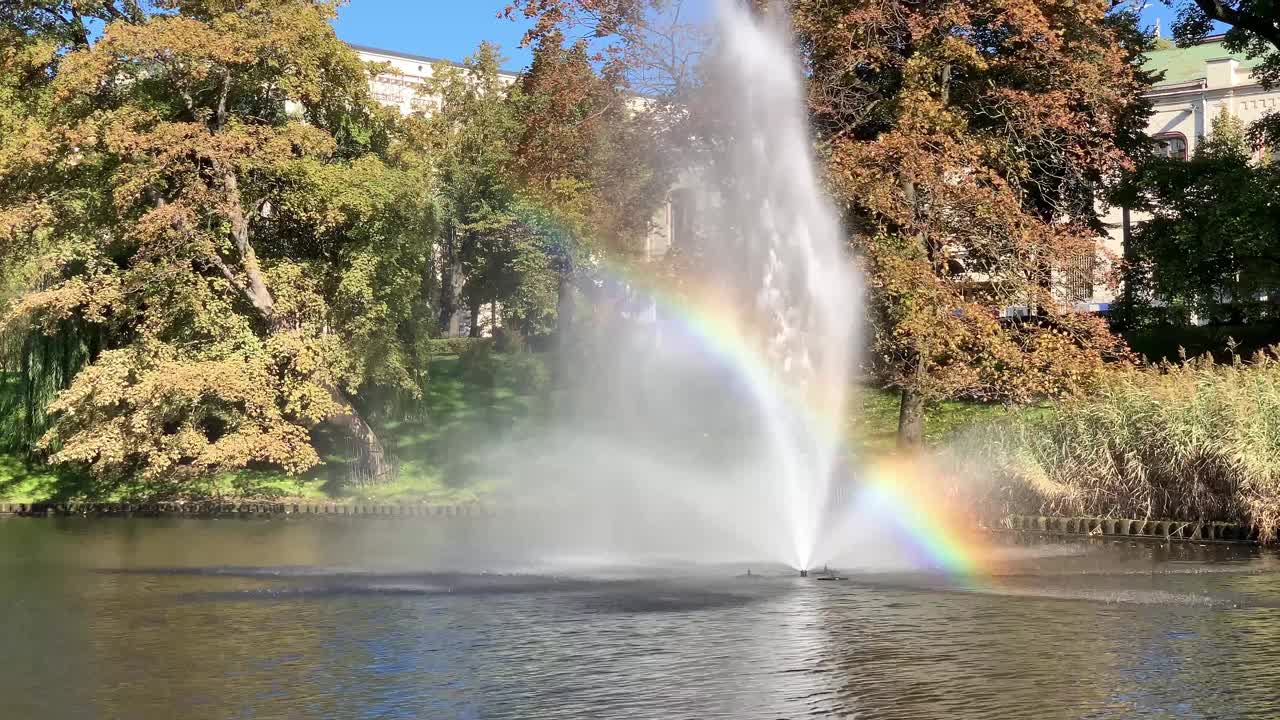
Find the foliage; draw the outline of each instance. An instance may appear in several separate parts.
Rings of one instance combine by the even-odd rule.
[[[1236,323],[1256,321],[1276,316],[1271,298],[1280,287],[1280,256],[1276,249],[1280,234],[1280,167],[1272,163],[1254,163],[1242,122],[1225,110],[1213,121],[1212,134],[1198,145],[1192,159],[1152,158],[1139,167],[1123,188],[1122,202],[1151,216],[1134,229],[1127,252],[1130,265],[1126,311],[1136,319],[1158,317],[1165,321],[1189,322],[1193,314],[1204,320]]]
[[[341,425],[364,447],[364,479],[380,480],[390,471],[378,439],[354,403],[355,392],[367,384],[420,393],[415,348],[408,338],[428,254],[419,238],[432,225],[428,192],[397,135],[396,119],[369,98],[367,67],[332,32],[329,0],[253,0],[232,4],[211,0],[162,0],[146,13],[131,3],[100,3],[106,24],[97,38],[77,33],[69,40],[30,20],[39,15],[80,23],[78,10],[63,3],[28,3],[30,14],[6,17],[5,30],[16,43],[4,57],[47,81],[28,92],[26,125],[0,147],[0,261],[26,278],[3,319],[7,332],[55,331],[60,324],[76,322],[106,337],[102,350],[50,408],[55,418],[42,443],[55,460],[83,465],[108,484],[128,475],[179,482],[264,462],[300,473],[319,460],[307,437],[322,421]]]
[[[1129,149],[1142,147],[1146,107],[1140,95],[1148,80],[1137,67],[1145,42],[1135,30],[1133,14],[1111,15],[1106,1],[934,0],[927,2],[865,2],[861,0],[799,0],[791,6],[811,76],[811,111],[822,141],[833,191],[844,203],[866,265],[874,327],[874,365],[887,384],[903,390],[903,439],[919,441],[919,404],[956,396],[1020,401],[1075,392],[1099,379],[1105,359],[1120,349],[1099,320],[1074,312],[1061,286],[1067,273],[1083,274],[1090,285],[1098,280],[1090,270],[1100,227],[1097,190],[1131,163]],[[1017,307],[1031,314],[1026,320],[1001,320],[1001,313]]]
[[[1221,362],[1229,362],[1235,353],[1247,357],[1280,342],[1280,328],[1271,323],[1256,323],[1248,325],[1210,325],[1200,326],[1180,324],[1157,324],[1131,329],[1125,332],[1125,340],[1134,353],[1153,362],[1165,360],[1176,361],[1180,356],[1197,357],[1206,354]]]
[[[981,471],[992,472],[994,499],[1013,510],[1070,516],[1093,515],[1147,519],[1186,519],[1252,523],[1266,540],[1275,539],[1280,528],[1280,359],[1272,352],[1257,354],[1251,364],[1216,365],[1208,358],[1116,373],[1094,396],[1061,402],[1049,413],[985,427],[966,448]]]
[[[459,337],[434,338],[427,343],[429,355],[435,356],[454,355],[461,355],[474,345],[491,343],[491,339],[481,338]]]

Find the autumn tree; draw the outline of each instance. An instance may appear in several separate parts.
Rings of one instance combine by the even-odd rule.
[[[548,246],[557,276],[557,324],[562,328],[572,321],[575,289],[589,279],[579,269],[579,259],[598,253],[632,261],[640,255],[655,212],[670,184],[669,166],[660,161],[661,126],[647,101],[629,92],[625,78],[612,65],[598,71],[585,41],[567,43],[563,35],[553,30],[537,38],[530,67],[521,75],[513,99],[522,124],[513,155],[513,172],[529,205],[545,209],[542,226],[555,229],[554,241]]]
[[[1098,216],[1099,189],[1130,164],[1126,149],[1139,146],[1146,114],[1141,95],[1146,79],[1136,66],[1141,50],[1131,13],[1117,18],[1106,0],[931,0],[924,2],[845,0],[796,0],[793,17],[811,78],[811,110],[835,193],[842,202],[868,274],[874,337],[872,362],[885,382],[901,391],[899,440],[909,446],[921,442],[925,405],[946,397],[1017,400],[1070,393],[1097,375],[1117,344],[1100,320],[1074,311],[1062,285],[1069,273],[1085,273],[1089,285],[1101,226]]]
[[[226,470],[267,464],[298,474],[320,461],[309,433],[323,423],[340,429],[358,449],[357,481],[378,483],[392,475],[392,461],[359,405],[360,388],[378,386],[419,393],[418,360],[406,339],[430,252],[422,238],[434,231],[428,191],[395,137],[396,119],[371,101],[366,67],[329,26],[336,3],[328,0],[182,0],[73,2],[28,0],[5,6],[6,63],[25,61],[26,73],[45,88],[30,126],[5,137],[0,151],[0,258],[5,274],[21,266],[25,282],[2,320],[6,329],[55,327],[72,320],[104,334],[105,343],[50,407],[53,423],[41,442],[55,461],[83,466],[106,484],[142,478],[156,493],[183,494],[189,482]],[[89,17],[102,23],[100,34],[89,31]]]
[[[654,100],[685,99],[698,82],[699,64],[711,42],[703,4],[694,0],[512,0],[502,12],[508,18],[520,17],[531,22],[521,42],[527,46],[535,46],[551,35],[571,45],[581,44],[591,49],[591,59],[608,74],[624,76],[630,89]]]

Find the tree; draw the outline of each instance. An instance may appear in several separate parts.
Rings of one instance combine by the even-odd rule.
[[[24,52],[41,57],[31,70],[46,81],[47,95],[31,131],[5,141],[0,158],[0,263],[30,268],[23,290],[7,309],[5,328],[37,327],[50,331],[69,320],[89,326],[106,337],[100,351],[50,407],[54,423],[41,442],[55,461],[84,466],[103,482],[151,481],[153,492],[182,494],[190,482],[222,471],[265,464],[298,474],[320,461],[309,432],[324,422],[343,430],[358,450],[357,481],[384,481],[394,470],[378,436],[358,406],[361,387],[386,386],[419,393],[413,348],[406,342],[429,255],[430,194],[396,136],[396,118],[370,100],[367,68],[328,25],[336,4],[328,0],[155,0],[146,12],[135,2],[28,2],[3,16],[7,33],[24,38]],[[106,23],[96,38],[84,29],[89,15]]]
[[[1280,283],[1280,169],[1273,163],[1255,163],[1243,122],[1225,110],[1213,121],[1211,136],[1201,141],[1190,160],[1155,157],[1142,164],[1121,190],[1128,205],[1152,216],[1133,231],[1128,253],[1134,270],[1130,273],[1131,298],[1136,316],[1163,316],[1165,320],[1189,322],[1193,313],[1203,319],[1239,323],[1274,315],[1274,303],[1261,299],[1273,297]]]
[[[513,151],[513,171],[522,187],[522,196],[530,207],[546,208],[538,224],[548,230],[548,250],[557,279],[557,323],[561,331],[572,319],[575,287],[584,277],[578,271],[579,260],[596,252],[631,261],[639,257],[656,208],[670,187],[670,168],[662,162],[660,119],[644,100],[629,93],[617,65],[598,73],[584,40],[566,46],[563,35],[554,29],[538,37],[529,69],[520,77],[513,99],[522,126]]]
[[[440,314],[440,329],[455,334],[458,304],[465,299],[471,310],[470,332],[479,334],[479,304],[493,298],[493,284],[485,275],[496,273],[496,254],[491,247],[498,231],[509,223],[517,186],[510,179],[513,138],[519,133],[520,124],[499,73],[500,57],[496,47],[484,42],[463,69],[437,62],[425,91],[439,103],[422,121],[434,163],[442,210]]]
[[[1073,311],[1061,288],[1064,275],[1075,270],[1092,284],[1100,188],[1131,163],[1126,149],[1139,146],[1146,117],[1134,15],[1113,16],[1106,0],[931,0],[924,2],[845,0],[797,0],[792,9],[811,78],[811,110],[827,161],[832,187],[844,205],[869,277],[874,365],[885,382],[901,391],[899,440],[909,446],[921,442],[925,404],[946,397],[1019,400],[1071,393],[1098,376],[1105,359],[1120,348],[1100,320]]]

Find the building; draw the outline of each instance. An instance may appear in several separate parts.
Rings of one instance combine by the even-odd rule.
[[[1280,89],[1265,90],[1250,71],[1262,60],[1228,52],[1223,45],[1220,35],[1191,47],[1169,47],[1149,52],[1145,65],[1146,70],[1164,73],[1147,95],[1154,105],[1147,132],[1157,144],[1158,151],[1168,156],[1185,159],[1195,152],[1198,143],[1212,133],[1212,122],[1224,109],[1248,124],[1280,109]],[[1103,261],[1113,262],[1123,256],[1124,241],[1132,227],[1143,220],[1140,214],[1128,212],[1125,208],[1112,208],[1104,219],[1110,229],[1103,243]],[[1080,309],[1101,312],[1108,311],[1115,295],[1113,288],[1099,287],[1073,288],[1072,293]]]

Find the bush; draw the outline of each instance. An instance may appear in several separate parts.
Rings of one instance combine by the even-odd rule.
[[[427,341],[427,353],[432,356],[447,355],[462,355],[472,348],[492,345],[492,340],[487,338],[455,337],[435,338]]]
[[[522,393],[532,393],[545,388],[550,382],[550,371],[545,360],[541,355],[526,351],[506,353],[499,353],[492,344],[478,344],[467,348],[459,357],[464,379],[471,385],[496,388],[501,387]]]
[[[963,454],[993,476],[992,498],[1009,510],[1071,516],[1081,515],[1236,522],[1255,525],[1264,540],[1274,540],[1280,527],[1280,357],[1270,350],[1250,363],[1215,364],[1209,359],[1118,371],[1095,396],[1060,403],[1050,412],[993,425],[973,435]]]
[[[1160,325],[1138,329],[1125,333],[1125,339],[1134,352],[1156,362],[1165,360],[1178,361],[1181,356],[1194,357],[1211,353],[1219,361],[1230,363],[1234,354],[1249,356],[1280,341],[1280,326],[1267,323],[1250,325],[1211,325],[1203,326],[1181,325]]]

